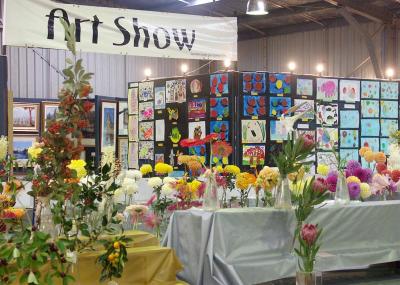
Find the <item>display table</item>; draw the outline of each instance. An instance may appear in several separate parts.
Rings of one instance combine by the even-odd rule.
[[[256,284],[288,277],[295,276],[296,268],[296,258],[291,248],[296,221],[294,211],[277,210],[269,208],[248,208],[246,209],[225,209],[214,212],[208,212],[197,209],[175,212],[172,217],[163,244],[174,249],[185,268],[178,276],[192,285],[233,284]],[[349,205],[340,207],[330,204],[315,210],[308,222],[317,223],[323,227],[322,246],[317,258],[316,271],[325,271],[358,268],[363,266],[400,260],[400,228],[399,224],[400,210],[400,201],[387,201],[383,202],[353,202]]]

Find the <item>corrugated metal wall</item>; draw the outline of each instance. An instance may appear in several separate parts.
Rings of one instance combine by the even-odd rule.
[[[359,35],[352,29],[348,26],[329,28],[329,29],[313,31],[276,36],[255,40],[239,42],[239,61],[238,65],[240,70],[266,70],[276,72],[287,71],[287,63],[292,60],[296,62],[298,66],[296,72],[302,74],[310,74],[315,73],[315,67],[318,62],[324,62],[326,69],[325,75],[336,76],[347,76],[362,62],[369,56],[365,43]],[[374,40],[375,46],[379,55],[380,55],[382,47],[382,29],[377,33],[381,25],[373,23],[363,25],[370,35],[375,33]],[[375,77],[370,62],[369,62],[352,75],[355,77],[371,78]]]

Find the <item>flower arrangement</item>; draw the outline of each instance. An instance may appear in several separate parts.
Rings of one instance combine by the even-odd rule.
[[[240,168],[235,165],[227,165],[223,168],[220,164],[215,169],[216,174],[215,177],[216,182],[217,186],[221,188],[222,190],[222,195],[221,204],[223,208],[227,208],[228,207],[227,198],[227,191],[231,191],[235,188],[235,184],[234,180],[236,176],[240,174]]]
[[[255,184],[257,179],[255,175],[247,172],[241,172],[243,173],[239,173],[236,177],[236,186],[240,193],[240,199],[239,206],[244,207],[248,206],[248,196],[251,189]]]
[[[273,195],[272,190],[278,185],[279,179],[279,172],[267,166],[266,166],[257,174],[256,186],[260,188],[264,191],[264,195],[263,202],[264,206],[273,206]]]
[[[137,230],[140,221],[144,222],[143,221],[149,209],[148,206],[138,204],[140,205],[130,205],[125,208],[125,212],[128,213],[131,220],[131,222],[133,225],[133,229],[136,230]]]
[[[321,236],[322,230],[317,225],[311,224],[306,224],[302,226],[299,236],[298,237],[299,247],[294,249],[299,258],[300,259],[298,263],[300,271],[309,275],[311,275],[314,269],[315,259],[320,247],[319,241]],[[305,277],[310,278],[311,276]],[[304,284],[309,284],[308,282]]]

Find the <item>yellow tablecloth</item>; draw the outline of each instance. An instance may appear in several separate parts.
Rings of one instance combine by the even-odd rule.
[[[159,246],[160,244],[159,240],[153,235],[147,232],[135,230],[130,230],[132,231],[128,231],[124,232],[124,235],[132,239],[133,240],[126,245],[129,247],[134,247],[155,246]],[[104,236],[100,237],[100,239],[104,239],[113,238],[113,236]],[[100,247],[100,249],[104,249],[101,246]]]

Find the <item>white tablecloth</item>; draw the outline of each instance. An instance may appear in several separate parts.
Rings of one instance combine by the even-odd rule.
[[[294,211],[286,211],[267,208],[249,208],[247,209],[227,209],[211,212],[195,209],[175,212],[171,218],[168,230],[164,240],[164,245],[175,249],[178,256],[184,265],[184,271],[178,275],[181,279],[193,285],[228,284],[226,285],[255,284],[288,277],[295,276],[296,268],[296,257],[292,251],[291,247],[295,225]],[[308,222],[317,223],[325,229],[322,238],[322,247],[317,257],[316,271],[325,271],[358,268],[363,266],[400,260],[400,201],[354,203],[341,207],[330,205],[315,210]]]

